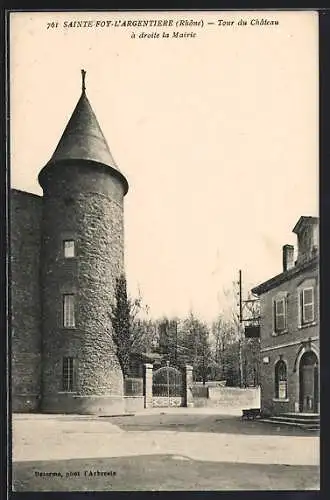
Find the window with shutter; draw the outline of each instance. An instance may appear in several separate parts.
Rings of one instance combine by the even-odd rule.
[[[279,333],[280,332],[284,332],[282,331],[286,330],[287,324],[286,309],[286,298],[279,298],[281,299],[276,299],[274,302],[274,322],[275,332]]]
[[[302,290],[301,295],[301,312],[302,316],[301,320],[302,324],[306,324],[310,323],[314,321],[314,291],[313,287],[309,287]]]

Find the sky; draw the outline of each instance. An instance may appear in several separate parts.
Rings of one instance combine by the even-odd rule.
[[[230,306],[227,293],[242,269],[244,296],[254,286],[282,272],[282,246],[288,243],[297,245],[292,229],[301,215],[318,215],[318,21],[316,12],[75,12],[11,13],[10,38],[10,107],[11,185],[16,188],[43,195],[36,176],[50,158],[80,96],[82,67],[86,70],[87,94],[117,164],[128,180],[130,188],[125,198],[125,265],[130,295],[136,296],[139,289],[152,317],[186,315],[191,310],[208,322]],[[155,20],[191,20],[199,22],[199,26],[161,27],[114,27],[114,20]],[[90,20],[91,27],[64,27],[64,21]],[[251,25],[251,19],[278,20],[278,25]],[[172,31],[196,33],[195,37],[173,38]],[[219,26],[218,19],[234,21],[233,25]],[[96,26],[98,21],[112,21],[109,27]],[[139,38],[142,32],[160,37]],[[237,25],[240,18],[247,22],[246,26]]]

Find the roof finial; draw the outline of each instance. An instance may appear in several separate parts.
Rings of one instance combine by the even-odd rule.
[[[82,92],[85,92],[86,89],[85,84],[85,78],[86,72],[83,68],[81,71],[82,77]]]

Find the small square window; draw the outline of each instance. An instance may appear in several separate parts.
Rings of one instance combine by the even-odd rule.
[[[67,258],[71,258],[75,257],[75,241],[73,240],[65,240],[64,243],[64,257]]]

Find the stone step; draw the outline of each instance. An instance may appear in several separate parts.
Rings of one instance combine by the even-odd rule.
[[[275,416],[269,417],[269,418],[275,421],[284,422],[293,422],[297,423],[314,425],[319,423],[319,418],[314,418],[316,419],[310,418],[302,418],[298,416],[296,417],[287,417],[283,415],[277,415],[279,416]]]
[[[317,431],[319,430],[319,425],[314,423],[313,424],[307,423],[302,423],[291,420],[282,420],[274,419],[274,417],[269,417],[271,418],[266,418],[260,419],[257,421],[264,423],[269,423],[275,425],[285,425],[289,426],[296,427],[306,430]]]
[[[295,418],[304,419],[308,420],[319,421],[320,415],[319,413],[303,413],[299,412],[295,413],[291,412],[292,413],[283,413],[280,415],[278,416],[289,418]]]

